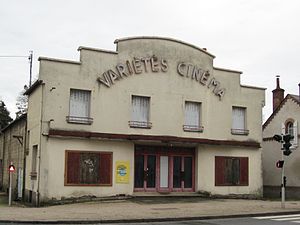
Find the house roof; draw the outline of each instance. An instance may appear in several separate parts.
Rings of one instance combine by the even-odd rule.
[[[296,103],[300,108],[300,96],[296,95],[294,95],[288,94],[281,102],[280,104],[273,112],[263,125],[263,131],[272,120],[275,116],[281,109],[286,102],[290,99]]]
[[[0,131],[0,135],[2,133],[10,127],[12,126],[19,121],[24,120],[22,119],[26,120],[27,118],[27,113],[26,113],[24,114],[23,114],[14,120],[1,130]]]
[[[40,86],[43,82],[42,80],[36,80],[29,88],[27,91],[25,91],[24,95],[30,95],[36,88]]]

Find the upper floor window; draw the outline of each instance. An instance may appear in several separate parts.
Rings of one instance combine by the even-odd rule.
[[[74,89],[71,89],[70,92],[69,112],[69,116],[67,116],[67,121],[70,123],[92,124],[93,120],[90,116],[90,109],[91,91]]]
[[[298,126],[297,121],[295,121],[291,119],[287,120],[284,125],[283,123],[282,125],[282,133],[285,134],[289,134],[293,136],[294,138],[291,140],[292,148],[297,148],[298,146]]]
[[[285,129],[285,133],[287,134],[294,135],[294,124],[290,121],[286,123]]]
[[[203,127],[201,125],[200,115],[201,109],[201,103],[197,102],[193,102],[187,101],[185,103],[185,121],[183,126],[183,130],[186,131],[202,132],[203,131]]]
[[[246,129],[246,108],[242,107],[232,107],[232,126],[231,133],[234,134],[243,135],[247,135],[249,134],[249,130]]]
[[[141,128],[151,128],[152,124],[149,121],[150,115],[149,117],[150,111],[150,97],[138,96],[132,96],[132,104],[131,121],[129,121],[129,125],[130,127]]]

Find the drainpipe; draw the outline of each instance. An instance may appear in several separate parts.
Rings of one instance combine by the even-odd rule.
[[[41,105],[41,110],[40,127],[40,137],[39,150],[38,157],[39,161],[38,170],[38,178],[37,183],[38,181],[37,188],[37,194],[36,199],[38,208],[40,205],[40,195],[39,191],[40,187],[41,167],[41,155],[42,141],[43,121],[43,107],[44,87],[44,83],[42,83],[42,88]]]
[[[26,156],[27,140],[27,116],[26,114],[25,126],[23,140],[23,155],[24,153],[23,158],[23,182],[22,186],[23,184],[22,195],[22,201],[25,202],[25,195],[26,179]]]

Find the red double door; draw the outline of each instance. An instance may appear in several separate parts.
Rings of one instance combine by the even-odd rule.
[[[167,192],[194,191],[195,175],[195,152],[194,148],[165,147],[139,146],[135,146],[134,173],[134,191],[146,191]]]

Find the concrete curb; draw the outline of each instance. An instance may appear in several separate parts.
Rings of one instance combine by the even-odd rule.
[[[75,221],[69,220],[44,220],[29,221],[15,220],[1,220],[0,218],[0,223],[14,224],[18,223],[19,224],[95,224],[114,223],[118,224],[123,223],[131,223],[154,222],[170,222],[181,221],[202,220],[223,219],[236,218],[251,217],[266,216],[289,215],[296,214],[300,214],[300,211],[286,211],[282,212],[258,213],[240,214],[226,215],[206,216],[192,217],[188,217],[166,218],[162,218],[128,219],[120,219],[112,220],[114,219],[100,220],[73,220]]]

